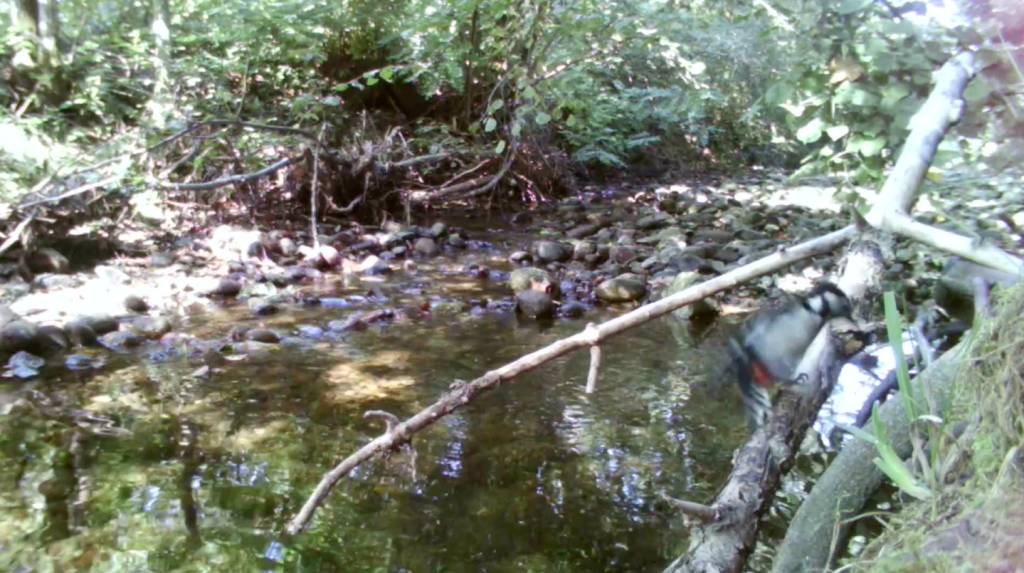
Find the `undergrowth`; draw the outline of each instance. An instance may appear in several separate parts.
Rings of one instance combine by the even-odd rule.
[[[844,571],[918,572],[927,571],[1018,571],[1024,558],[1024,487],[1024,372],[1024,285],[1002,293],[994,310],[994,316],[975,328],[968,358],[957,377],[953,400],[944,415],[943,424],[956,438],[941,446],[949,449],[939,455],[956,462],[944,472],[945,482],[934,497],[920,501],[908,501],[901,511],[886,520],[884,533],[867,545],[859,557],[842,567]]]

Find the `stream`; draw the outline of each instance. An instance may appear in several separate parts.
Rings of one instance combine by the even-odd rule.
[[[200,376],[194,354],[174,347],[110,355],[102,369],[82,373],[48,365],[39,380],[0,385],[0,569],[7,571],[659,571],[688,546],[688,527],[662,496],[707,502],[730,471],[733,451],[748,435],[737,392],[711,392],[718,371],[715,328],[700,336],[672,318],[660,319],[606,342],[598,391],[584,394],[589,355],[577,352],[504,385],[417,435],[411,448],[362,466],[336,487],[305,533],[288,540],[281,532],[327,469],[384,430],[382,421],[362,418],[366,410],[384,410],[405,419],[435,400],[457,379],[467,380],[581,329],[629,310],[632,306],[593,308],[584,318],[543,323],[518,318],[509,306],[479,311],[472,301],[509,297],[505,284],[469,276],[463,269],[474,263],[508,271],[508,250],[523,238],[498,219],[460,222],[493,247],[450,253],[419,264],[416,271],[319,285],[316,294],[348,301],[338,307],[296,305],[272,317],[255,317],[240,303],[179,321],[176,331],[202,338],[219,335],[242,323],[289,331],[384,307],[397,308],[433,297],[438,301],[424,317],[370,325],[367,329],[302,345],[253,345]],[[807,487],[807,473],[790,476],[770,515],[762,542],[780,537],[790,508]],[[768,563],[763,544],[750,564],[758,569]]]

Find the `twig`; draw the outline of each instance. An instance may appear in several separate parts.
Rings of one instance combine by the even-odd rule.
[[[86,184],[67,191],[58,195],[24,203],[18,206],[19,210],[47,203],[57,202],[67,198],[87,192],[97,188],[105,186],[115,182],[120,179],[121,175],[113,175],[95,182]]]
[[[453,185],[445,188],[441,188],[431,192],[418,192],[411,194],[410,198],[412,203],[417,204],[425,203],[478,187],[491,176],[483,176],[474,179]]]
[[[589,334],[595,341],[590,346],[590,363],[585,391],[588,395],[595,391],[598,378],[602,355],[602,351],[600,346],[596,341],[599,335],[595,323],[588,323],[583,334]]]
[[[21,235],[27,227],[36,216],[38,212],[34,212],[23,219],[14,229],[0,247],[0,255],[7,251],[10,247],[20,239]]]
[[[369,410],[364,413],[364,419],[379,418],[384,420],[386,427],[386,432],[391,432],[400,422],[399,418],[393,414],[382,410]]]
[[[327,126],[327,122],[323,122],[314,149],[313,177],[310,202],[310,208],[311,212],[310,221],[314,252],[319,253],[320,247],[319,239],[317,229],[317,206],[319,195],[318,174],[319,176],[320,163],[319,158],[320,154],[321,142]]]
[[[662,498],[671,505],[685,514],[695,518],[705,524],[716,522],[720,519],[719,512],[713,507],[691,501],[673,498],[662,493]]]
[[[239,127],[299,136],[306,139],[314,142],[318,141],[317,136],[312,132],[298,128],[269,124],[232,120],[207,120],[196,125],[202,125],[218,127]]]
[[[499,172],[494,175],[490,181],[477,189],[466,193],[465,197],[472,197],[484,194],[490,191],[503,179],[505,175],[510,169],[516,155],[516,152],[514,146],[510,150]]]
[[[889,393],[895,389],[897,385],[897,373],[893,369],[879,385],[874,388],[864,402],[855,418],[854,425],[861,428],[870,418],[874,408],[875,403],[881,403]]]
[[[492,159],[485,159],[472,168],[461,172],[452,177],[448,180],[441,184],[438,188],[443,189],[451,185],[459,179],[476,171],[490,163]]]
[[[303,160],[304,155],[299,155],[294,157],[284,159],[277,162],[258,171],[254,172],[233,175],[210,181],[201,183],[192,183],[180,184],[165,182],[158,182],[158,186],[163,189],[182,190],[209,190],[233,184],[245,183],[271,174],[283,168],[297,163]]]
[[[441,160],[450,157],[450,154],[446,153],[438,153],[432,154],[414,157],[388,164],[389,167],[400,168],[409,167],[421,163]]]
[[[444,416],[464,406],[481,394],[568,353],[594,344],[671,312],[676,309],[803,259],[829,252],[855,235],[857,231],[853,225],[772,254],[653,303],[641,307],[595,327],[597,334],[583,332],[555,342],[485,374],[469,383],[457,385],[432,404],[357,450],[325,474],[303,506],[287,525],[287,532],[292,535],[299,533],[308,525],[316,509],[321,505],[337,482],[358,466],[379,454],[409,440],[414,433],[431,425]]]

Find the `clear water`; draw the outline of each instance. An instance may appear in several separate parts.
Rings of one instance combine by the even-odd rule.
[[[685,328],[665,318],[608,341],[597,393],[584,395],[588,355],[581,352],[542,367],[468,405],[415,437],[413,449],[362,466],[339,484],[306,532],[290,540],[281,531],[323,474],[338,461],[381,432],[381,422],[362,418],[364,411],[378,408],[405,418],[434,401],[455,379],[469,379],[583,328],[586,321],[559,321],[549,326],[519,321],[509,312],[437,312],[428,317],[402,320],[303,348],[276,347],[221,364],[208,379],[191,376],[203,363],[198,355],[140,352],[114,358],[96,374],[78,374],[55,367],[36,383],[4,383],[0,391],[0,571],[657,571],[687,548],[688,528],[662,495],[708,502],[727,475],[733,450],[747,437],[738,397],[708,392],[709,373],[715,370],[707,342],[696,343]],[[390,308],[444,293],[461,299],[502,297],[502,288],[449,271],[465,262],[441,260],[415,275],[398,274],[384,282],[327,287],[343,294],[382,288]],[[259,323],[240,307],[186,321],[180,329],[203,337],[223,336],[236,323]],[[265,324],[288,331],[298,324],[325,324],[354,310],[293,307]],[[504,255],[486,251],[477,255],[485,263]]]

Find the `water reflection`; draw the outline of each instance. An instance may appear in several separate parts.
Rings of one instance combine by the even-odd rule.
[[[70,566],[83,556],[103,570],[165,570],[209,567],[235,570],[370,571],[658,570],[686,545],[686,533],[678,516],[658,502],[662,494],[707,501],[727,474],[733,449],[746,437],[741,412],[734,401],[711,397],[703,373],[711,370],[705,351],[680,346],[667,321],[658,321],[606,343],[602,377],[595,395],[583,394],[588,357],[581,352],[541,368],[485,396],[413,439],[413,450],[363,467],[337,488],[306,534],[289,541],[278,534],[326,469],[382,431],[380,422],[361,418],[365,409],[383,409],[404,418],[430,403],[456,378],[467,379],[582,328],[583,323],[557,322],[546,328],[519,322],[510,314],[465,314],[370,329],[300,349],[273,348],[213,367],[209,378],[195,379],[196,354],[188,352],[164,353],[157,362],[122,357],[84,382],[57,372],[44,388],[68,406],[103,413],[131,435],[87,439],[89,456],[67,465],[66,426],[25,405],[0,418],[0,505],[5,549],[0,554],[0,568]],[[281,329],[341,317],[352,309],[307,309],[274,320]],[[65,515],[82,489],[89,491],[79,522]],[[195,327],[215,331],[236,319],[206,317]]]

